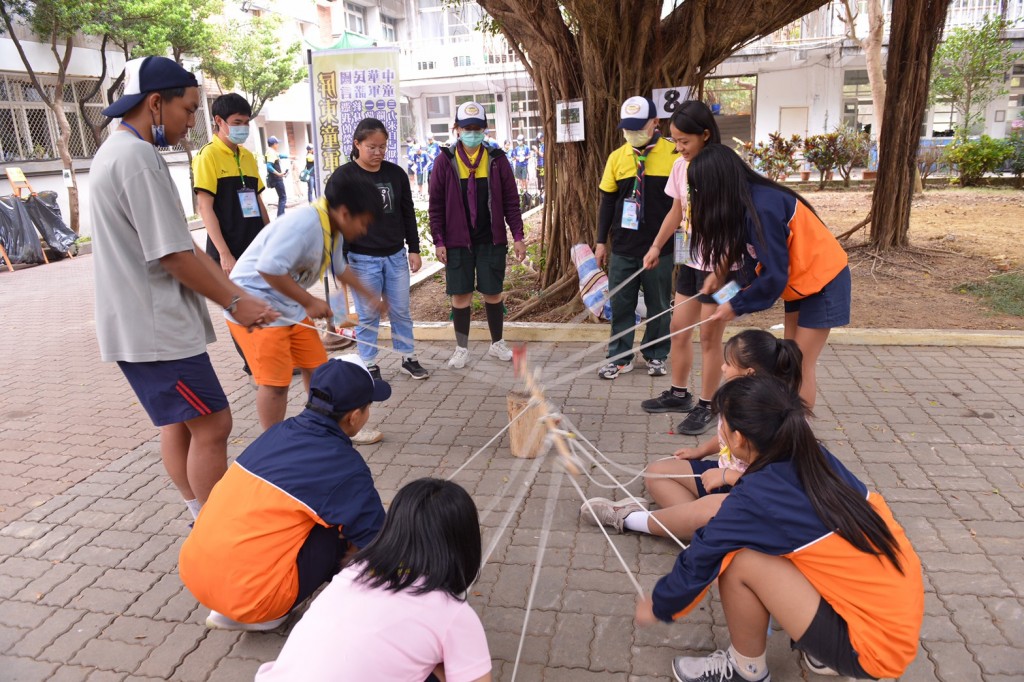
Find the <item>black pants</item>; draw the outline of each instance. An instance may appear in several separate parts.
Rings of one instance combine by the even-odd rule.
[[[296,560],[298,572],[298,594],[292,609],[311,596],[318,589],[340,571],[340,563],[348,549],[349,543],[340,537],[338,527],[324,527],[317,524],[313,527],[299,551]]]

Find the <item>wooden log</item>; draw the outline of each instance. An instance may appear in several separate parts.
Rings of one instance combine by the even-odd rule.
[[[547,434],[547,428],[540,421],[544,415],[543,406],[539,404],[530,406],[531,395],[518,391],[510,391],[507,395],[507,402],[508,414],[510,421],[527,409],[527,414],[511,425],[509,431],[511,452],[514,457],[533,459],[539,455],[543,446],[543,441]]]

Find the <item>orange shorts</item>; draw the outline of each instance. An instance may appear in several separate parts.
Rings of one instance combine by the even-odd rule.
[[[293,368],[315,369],[327,361],[327,354],[317,332],[312,329],[296,325],[255,328],[251,333],[243,326],[227,321],[230,333],[240,347],[251,370],[256,384],[280,387],[291,386]],[[313,324],[308,317],[302,321],[306,324]]]

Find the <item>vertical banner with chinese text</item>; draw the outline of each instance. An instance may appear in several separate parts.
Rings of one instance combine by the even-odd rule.
[[[318,184],[322,191],[328,177],[340,165],[348,160],[355,128],[360,120],[368,117],[381,119],[388,131],[390,141],[385,159],[398,163],[399,121],[399,89],[398,68],[399,52],[397,48],[361,48],[310,52],[310,78],[312,94],[313,126]]]

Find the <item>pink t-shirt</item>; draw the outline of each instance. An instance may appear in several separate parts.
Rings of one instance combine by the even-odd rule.
[[[492,666],[486,636],[478,616],[468,604],[439,591],[416,595],[407,590],[399,592],[367,587],[354,581],[358,570],[350,567],[339,573],[315,600],[290,634],[277,660],[263,664],[256,675],[256,682],[315,680],[319,682],[423,682],[439,663],[443,663],[448,682],[469,682],[490,673]]]
[[[690,255],[689,251],[691,234],[688,201],[687,169],[688,165],[685,159],[680,157],[673,164],[665,189],[665,194],[675,199],[679,199],[682,205],[683,213],[683,228],[687,241],[686,246],[687,254],[683,264],[695,269],[703,271],[709,271],[701,258]]]

